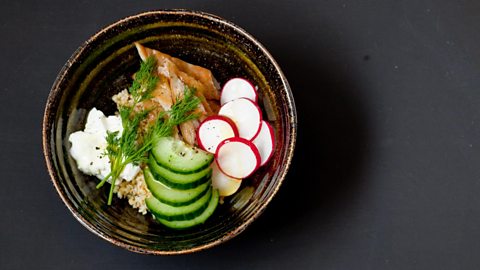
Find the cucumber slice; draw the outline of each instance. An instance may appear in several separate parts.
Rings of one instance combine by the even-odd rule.
[[[158,164],[174,172],[182,174],[188,174],[201,171],[210,165],[213,160],[213,155],[198,148],[191,146],[180,140],[175,139],[171,137],[161,137],[155,144],[152,149],[153,155]]]
[[[150,156],[148,164],[151,171],[157,181],[161,182],[171,188],[182,189],[189,189],[194,188],[202,184],[211,179],[211,175],[212,169],[208,167],[198,172],[190,174],[179,174],[171,171],[159,165],[156,161],[152,154]]]
[[[145,167],[144,172],[145,181],[148,188],[154,197],[160,201],[164,203],[168,204],[172,206],[178,206],[187,205],[201,198],[204,194],[208,192],[208,189],[211,185],[210,180],[201,185],[197,187],[190,189],[186,190],[172,189],[158,181],[154,177],[149,169]]]
[[[155,198],[154,196],[151,196],[145,200],[147,208],[150,210],[155,217],[170,221],[183,220],[193,219],[201,214],[207,207],[209,203],[212,194],[212,190],[213,189],[209,188],[207,193],[193,203],[183,206],[173,206],[163,203]]]
[[[213,213],[218,205],[219,197],[218,191],[215,189],[213,189],[213,192],[207,207],[200,215],[194,218],[188,220],[174,221],[170,221],[160,218],[156,218],[160,223],[170,228],[175,229],[185,229],[204,223]]]

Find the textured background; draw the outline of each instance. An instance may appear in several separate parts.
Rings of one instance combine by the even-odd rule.
[[[480,269],[480,51],[480,1],[417,0],[391,1],[382,0],[334,1],[325,0],[271,1],[98,1],[0,1],[0,113],[2,121],[0,135],[0,269],[322,269]],[[215,13],[243,27],[267,47],[282,67],[292,87],[299,115],[299,135],[295,158],[286,182],[265,213],[238,237],[220,246],[197,254],[172,257],[157,257],[134,254],[109,244],[89,232],[79,224],[62,204],[49,179],[43,159],[41,145],[41,124],[44,105],[51,85],[63,64],[79,45],[102,27],[128,15],[159,8],[185,8]]]

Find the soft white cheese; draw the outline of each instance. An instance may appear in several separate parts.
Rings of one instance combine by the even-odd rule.
[[[100,110],[92,108],[87,117],[87,121],[84,130],[75,132],[70,135],[69,138],[71,145],[70,153],[75,160],[79,170],[88,175],[93,175],[100,179],[105,178],[110,172],[110,162],[107,156],[103,155],[106,149],[107,143],[106,141],[107,131],[112,132],[118,131],[120,135],[123,130],[121,119],[119,116],[114,115],[106,117]],[[128,163],[120,175],[120,179],[116,179],[119,180],[123,179],[130,181],[135,177],[141,168]],[[120,183],[120,181],[116,181],[116,185]]]

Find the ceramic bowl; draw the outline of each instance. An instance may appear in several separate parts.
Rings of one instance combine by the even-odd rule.
[[[60,72],[53,85],[46,106],[43,124],[43,144],[46,163],[54,186],[64,203],[78,221],[98,236],[116,245],[135,252],[153,254],[177,254],[193,252],[217,245],[239,234],[263,212],[282,184],[292,159],[295,144],[297,123],[294,101],[288,82],[277,64],[265,48],[248,33],[234,24],[216,16],[200,12],[181,10],[163,10],[143,13],[123,19],[105,28],[86,41],[71,57]],[[112,95],[128,87],[131,82],[131,75],[139,68],[140,60],[134,47],[134,41],[212,70],[214,75],[221,84],[233,77],[243,77],[252,81],[259,88],[259,100],[264,116],[274,126],[276,141],[274,155],[268,164],[242,183],[241,189],[236,195],[226,198],[207,222],[191,229],[179,231],[168,229],[157,223],[148,215],[143,216],[130,207],[126,200],[115,198],[111,206],[106,205],[108,188],[95,189],[96,179],[79,172],[69,152],[70,145],[68,141],[69,134],[84,128],[87,113],[93,106],[111,115],[116,110],[111,99]]]

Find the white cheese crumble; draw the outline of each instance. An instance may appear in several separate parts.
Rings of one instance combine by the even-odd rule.
[[[87,117],[87,122],[83,131],[78,131],[73,133],[69,136],[69,140],[72,146],[70,150],[72,157],[76,160],[78,169],[88,175],[93,175],[100,179],[104,179],[111,171],[110,162],[107,156],[104,155],[107,145],[106,139],[107,131],[112,132],[118,131],[120,135],[123,130],[121,119],[118,115],[114,115],[106,117],[102,111],[92,108]],[[123,179],[130,182],[140,171],[140,167],[129,163],[122,172],[119,180]],[[120,181],[116,181],[116,185],[120,183]]]

